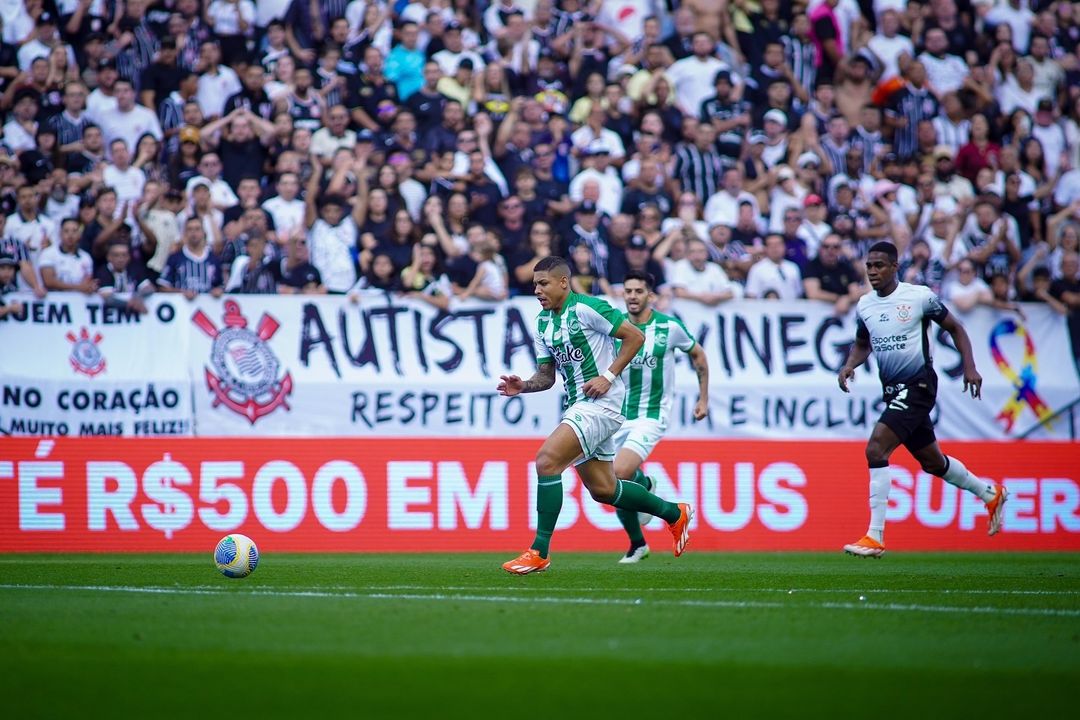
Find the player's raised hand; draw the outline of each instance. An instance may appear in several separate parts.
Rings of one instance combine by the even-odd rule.
[[[846,392],[850,392],[848,385],[849,381],[853,379],[855,374],[855,370],[845,365],[839,372],[838,377],[838,382],[842,391]]]
[[[497,389],[500,395],[509,397],[517,395],[521,393],[523,388],[523,380],[518,376],[514,375],[506,376],[500,376],[501,382],[498,384]]]
[[[973,367],[964,371],[964,387],[963,391],[970,394],[973,399],[981,399],[981,393],[982,377]]]

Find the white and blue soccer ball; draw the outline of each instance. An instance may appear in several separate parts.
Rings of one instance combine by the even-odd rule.
[[[255,543],[247,536],[235,533],[226,536],[220,540],[215,549],[214,558],[218,570],[228,578],[243,578],[254,572],[258,564],[259,554]]]

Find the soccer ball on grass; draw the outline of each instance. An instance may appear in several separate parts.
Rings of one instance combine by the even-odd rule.
[[[234,533],[226,536],[220,540],[215,549],[214,558],[218,570],[228,578],[243,578],[255,571],[259,560],[259,555],[256,545],[251,539],[244,535]]]

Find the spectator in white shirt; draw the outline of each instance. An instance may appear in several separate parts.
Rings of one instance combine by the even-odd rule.
[[[900,75],[898,60],[904,54],[913,59],[915,55],[914,45],[910,38],[899,34],[900,24],[900,13],[894,9],[888,9],[881,13],[878,24],[878,32],[868,41],[868,47],[881,62],[883,68],[880,80],[884,81]]]
[[[272,218],[279,243],[284,244],[293,232],[304,230],[304,218],[305,204],[299,197],[299,178],[295,173],[287,172],[280,175],[275,187],[278,194],[262,203],[262,207]]]
[[[718,224],[732,227],[736,225],[738,217],[738,207],[743,202],[749,202],[754,209],[755,217],[760,215],[760,209],[756,197],[743,189],[743,172],[740,167],[726,169],[721,178],[721,188],[707,200],[704,209],[704,220],[710,226]]]
[[[199,63],[203,69],[199,79],[196,100],[206,120],[212,120],[222,116],[227,99],[243,89],[238,76],[230,67],[221,64],[221,50],[215,42],[207,41],[200,46]]]
[[[1030,116],[1036,112],[1038,101],[1044,97],[1034,83],[1034,70],[1030,62],[1025,59],[1018,62],[1014,76],[1009,74],[996,89],[995,95],[1003,114],[1010,114],[1018,108],[1025,110]]]
[[[577,203],[587,198],[586,187],[590,184],[595,184],[598,192],[594,200],[601,210],[610,216],[617,215],[621,207],[623,185],[616,171],[609,167],[610,155],[609,149],[601,143],[593,143],[587,148],[582,160],[584,167],[569,183],[569,198]]]
[[[120,139],[124,141],[129,151],[134,151],[140,138],[145,134],[150,134],[160,143],[164,136],[157,115],[149,109],[136,103],[135,91],[131,82],[125,79],[118,79],[113,89],[117,104],[113,111],[104,113],[98,120],[103,134],[107,149],[111,149],[114,140]]]
[[[621,139],[616,133],[604,126],[607,119],[607,112],[600,102],[594,102],[589,112],[586,123],[572,133],[570,139],[574,151],[579,154],[584,154],[588,152],[599,152],[598,148],[605,148],[618,166],[625,158],[625,149]]]
[[[956,276],[946,281],[942,289],[942,298],[953,305],[954,309],[962,313],[970,312],[978,304],[991,305],[993,300],[992,292],[984,280],[977,275],[975,264],[969,260],[964,259],[958,266]]]
[[[38,123],[35,119],[39,110],[38,94],[30,88],[16,92],[11,118],[3,127],[3,143],[14,153],[20,153],[24,151],[33,149],[37,146],[36,138]]]
[[[1051,56],[1050,40],[1044,35],[1038,34],[1032,36],[1031,43],[1030,56],[1025,59],[1031,63],[1034,71],[1034,84],[1037,90],[1044,96],[1048,98],[1056,97],[1060,85],[1065,77],[1065,72],[1060,63]]]
[[[705,242],[697,238],[692,238],[687,243],[687,254],[685,258],[674,262],[670,280],[670,284],[676,298],[692,300],[708,306],[714,306],[742,295],[741,288],[729,279],[724,270],[717,264],[709,261],[709,253]]]
[[[112,162],[106,165],[102,174],[102,178],[105,185],[112,188],[116,191],[118,203],[130,207],[141,198],[146,180],[144,173],[139,169],[131,166],[131,155],[129,149],[124,140],[117,138],[110,145],[110,150]]]
[[[190,195],[195,185],[201,183],[206,184],[210,190],[212,205],[219,210],[224,210],[239,204],[239,199],[235,193],[222,176],[222,164],[220,158],[216,153],[208,152],[203,155],[197,166],[200,174],[192,178],[187,183],[186,190]]]
[[[82,226],[76,218],[67,218],[62,224],[59,244],[50,246],[42,252],[38,263],[44,285],[48,290],[81,292],[90,295],[97,291],[97,283],[93,277],[93,261],[87,252],[78,247],[82,236]]]
[[[68,57],[69,66],[74,67],[76,60],[73,50],[68,46],[62,43],[59,36],[55,19],[50,12],[42,12],[37,19],[36,32],[35,37],[21,46],[18,52],[17,59],[19,69],[24,72],[28,72],[34,59],[41,58],[47,59],[55,46],[62,45]]]
[[[1028,50],[1032,26],[1036,15],[1026,6],[1026,0],[1005,0],[999,2],[985,17],[985,24],[991,28],[1003,23],[1008,24],[1012,31],[1012,42],[1014,50],[1018,53],[1023,54]]]
[[[22,242],[28,251],[30,262],[36,266],[39,255],[47,247],[58,242],[58,226],[39,211],[39,194],[35,186],[24,185],[18,188],[16,199],[16,212],[8,216],[6,224],[6,235]]]
[[[351,149],[355,147],[357,140],[356,132],[348,128],[349,120],[348,110],[342,105],[336,105],[329,109],[324,126],[313,134],[311,142],[311,152],[319,157],[324,166],[329,166],[336,151],[341,148]]]
[[[86,102],[86,114],[89,120],[100,127],[101,119],[116,111],[117,101],[114,90],[115,84],[119,77],[115,61],[107,58],[100,63],[97,76],[97,87],[88,96]]]
[[[706,32],[700,31],[695,33],[692,39],[692,55],[677,61],[667,69],[666,74],[675,85],[676,104],[685,115],[698,117],[702,102],[715,94],[714,80],[717,72],[722,69],[728,69],[726,65],[714,56],[715,40]]]
[[[947,93],[959,90],[970,72],[966,62],[959,56],[948,54],[948,38],[941,28],[932,28],[926,31],[925,38],[926,51],[917,58],[924,65],[929,86],[939,100]]]
[[[745,292],[747,298],[790,300],[799,299],[803,294],[803,287],[801,273],[798,266],[792,261],[785,259],[786,245],[783,235],[771,234],[765,238],[765,257],[751,267],[747,278]]]

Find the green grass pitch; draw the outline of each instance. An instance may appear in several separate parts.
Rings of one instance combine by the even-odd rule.
[[[1074,713],[1080,678],[1080,554],[891,554],[880,560],[858,560],[838,554],[722,554],[690,552],[679,560],[659,553],[637,566],[617,566],[617,555],[557,553],[548,573],[514,578],[498,568],[505,555],[264,555],[256,573],[243,581],[222,578],[206,555],[65,555],[0,557],[0,707],[5,718],[417,717],[521,718],[610,717],[632,718],[855,717],[1056,717]]]

